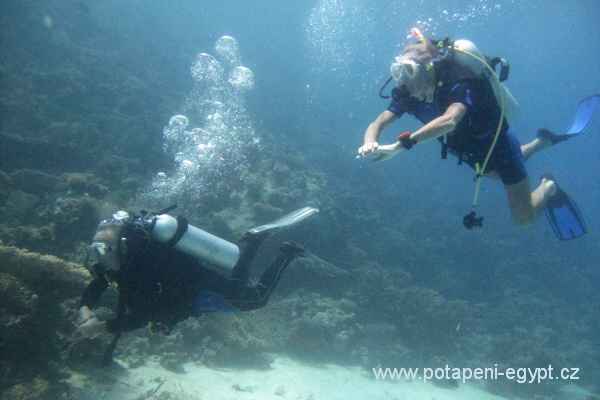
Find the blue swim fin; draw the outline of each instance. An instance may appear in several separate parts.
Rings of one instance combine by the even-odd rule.
[[[600,99],[600,95],[595,95],[584,99],[579,103],[578,109],[567,131],[560,133],[556,133],[556,135],[561,135],[576,136],[585,132],[590,126],[593,120],[597,110]]]
[[[587,233],[587,227],[579,209],[573,200],[568,196],[566,192],[557,185],[557,190],[556,194],[550,197],[547,202],[545,210],[545,214],[552,228],[557,236],[561,240],[568,240],[577,238]],[[552,180],[549,175],[544,176],[545,177]]]
[[[228,312],[238,312],[239,310],[232,306],[229,302],[219,295],[213,292],[207,291],[201,291],[196,299],[195,311],[205,312],[203,311]]]
[[[574,136],[577,136],[582,134],[589,129],[595,117],[600,101],[600,95],[594,95],[582,100],[579,105],[576,113],[568,129],[564,132],[556,132],[556,133],[544,128],[538,130],[537,136],[549,140],[553,145],[565,141]]]

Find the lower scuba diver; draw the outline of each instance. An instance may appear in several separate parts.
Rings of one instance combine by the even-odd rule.
[[[418,29],[412,29],[419,41],[406,47],[391,66],[391,76],[379,92],[382,98],[392,98],[390,105],[366,130],[357,158],[371,156],[373,162],[388,160],[401,152],[434,139],[441,141],[443,160],[449,153],[476,170],[477,185],[472,210],[462,221],[469,230],[482,225],[483,218],[475,215],[480,182],[483,176],[503,181],[513,219],[521,226],[531,226],[544,210],[553,229],[561,241],[583,235],[588,229],[575,203],[559,186],[551,174],[542,175],[540,185],[533,190],[524,163],[536,153],[584,132],[589,128],[596,112],[600,95],[592,96],[583,100],[569,129],[561,134],[540,128],[534,140],[521,146],[508,125],[518,110],[517,103],[502,83],[508,76],[508,63],[500,58],[489,59],[482,55],[472,42],[464,40],[453,41],[449,38],[439,41],[425,39]],[[382,145],[378,143],[381,132],[407,112],[424,124],[417,131],[400,134],[394,144]],[[383,89],[393,78],[398,84],[389,96],[382,96]],[[495,66],[500,65],[500,78],[495,74]]]
[[[123,211],[114,214],[112,219],[103,221],[99,224],[91,245],[87,246],[86,267],[94,278],[84,292],[78,314],[79,330],[85,337],[92,338],[104,333],[114,333],[114,339],[105,352],[103,364],[110,364],[114,350],[121,333],[147,326],[152,333],[170,333],[176,324],[192,316],[199,316],[205,312],[233,312],[254,310],[265,306],[282,275],[291,261],[299,257],[309,258],[308,266],[330,275],[344,275],[348,272],[324,261],[293,241],[287,241],[280,247],[278,256],[262,274],[256,286],[248,286],[251,263],[264,240],[276,232],[293,226],[318,212],[317,208],[303,207],[271,223],[248,230],[240,239],[245,245],[241,253],[237,246],[192,226],[182,217],[175,218],[168,215],[169,209],[159,213],[132,217]],[[110,286],[115,286],[119,292],[116,318],[101,322],[93,311],[103,292]]]

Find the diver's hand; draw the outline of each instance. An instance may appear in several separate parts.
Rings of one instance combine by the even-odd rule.
[[[373,152],[369,155],[373,156],[372,162],[378,162],[387,160],[392,158],[405,149],[400,142],[394,144],[378,146],[378,148]]]
[[[359,158],[364,157],[371,154],[375,151],[376,151],[379,146],[377,142],[373,142],[371,143],[366,143],[358,149],[358,153],[359,155],[355,158]]]
[[[77,322],[79,325],[83,324],[89,320],[93,318],[95,318],[95,313],[88,306],[84,306],[79,309],[77,318]]]
[[[95,316],[86,322],[79,326],[78,329],[82,334],[84,336],[91,339],[96,337],[103,333],[107,333],[107,325],[106,321],[99,321]]]

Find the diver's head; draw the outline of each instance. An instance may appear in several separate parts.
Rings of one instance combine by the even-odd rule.
[[[431,85],[431,75],[433,68],[432,60],[439,58],[439,49],[429,41],[424,40],[405,48],[400,56],[396,57],[395,61],[390,68],[391,76],[398,82],[398,86],[406,88],[412,96],[420,100],[424,100],[427,96]]]
[[[102,275],[110,270],[116,271],[120,270],[126,250],[125,240],[123,234],[129,220],[129,216],[125,211],[120,211],[113,215],[113,219],[107,220],[100,222],[93,239],[92,243],[86,247],[87,255],[85,262],[85,266],[90,272],[95,277]]]

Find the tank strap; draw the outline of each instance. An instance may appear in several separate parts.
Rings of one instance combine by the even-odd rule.
[[[171,239],[164,243],[166,246],[173,247],[181,238],[184,235],[188,228],[188,222],[186,218],[181,216],[177,216],[176,218],[177,222],[177,229],[175,233]]]
[[[500,68],[499,81],[503,82],[508,79],[510,68],[510,67],[507,61],[499,57],[493,57],[489,62],[489,64],[493,70],[495,70],[497,65],[500,64]]]

